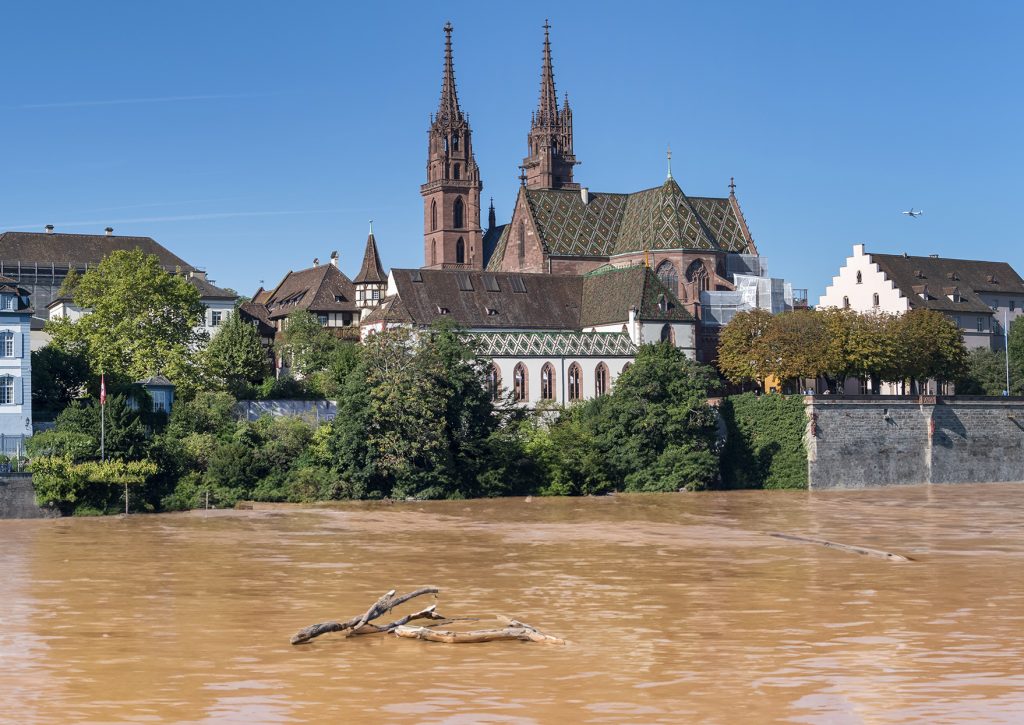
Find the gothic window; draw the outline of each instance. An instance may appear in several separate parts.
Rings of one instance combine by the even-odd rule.
[[[497,368],[493,363],[488,368],[486,381],[491,400],[497,400],[499,395],[500,385],[500,376]]]
[[[875,307],[879,307],[880,303],[880,298],[878,293],[874,293],[873,296],[873,306]]]
[[[452,149],[456,151],[459,150],[459,136],[456,134],[452,136]],[[459,178],[457,172],[455,178]]]
[[[516,401],[528,401],[528,381],[526,368],[522,363],[518,363],[514,368],[513,377],[513,396]]]
[[[517,247],[518,245],[518,257],[521,262],[525,257],[525,223],[521,221],[519,225],[518,232]]]
[[[432,200],[431,205],[431,230],[436,232],[438,223],[437,212],[437,207],[436,200]]]
[[[621,369],[620,375],[625,373],[631,366],[632,368],[632,362],[628,362],[623,365],[622,371]]]
[[[675,343],[675,337],[673,328],[671,324],[666,323],[662,328],[660,338],[662,342],[668,342],[674,345]]]
[[[857,270],[856,275],[856,284],[862,284],[862,272]]]
[[[604,362],[598,364],[595,370],[595,396],[601,396],[607,393],[608,389],[608,369]]]
[[[663,284],[675,294],[678,290],[678,276],[674,265],[668,259],[660,263],[656,269],[656,274]]]
[[[460,196],[455,201],[453,208],[453,224],[454,228],[459,229],[463,228],[464,222],[464,204]]]
[[[459,237],[456,243],[456,262],[460,264],[465,264],[465,245],[464,241],[462,237]]]
[[[461,178],[461,165],[457,163],[453,166],[453,179],[458,180]]]
[[[843,307],[844,309],[848,309],[850,308],[850,304],[848,296],[844,296],[843,299]]]
[[[581,399],[582,381],[582,372],[580,366],[574,362],[569,366],[567,379],[568,391],[568,397],[570,401],[576,401]]]
[[[431,240],[431,266],[436,265],[436,240]]]
[[[702,261],[698,259],[692,262],[687,269],[686,274],[686,280],[694,285],[694,291],[698,293],[709,290],[710,280],[707,270]]]
[[[549,363],[545,363],[541,371],[541,400],[554,400],[555,396],[555,371],[553,366]]]

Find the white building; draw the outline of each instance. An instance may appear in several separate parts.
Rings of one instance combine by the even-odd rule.
[[[399,326],[422,328],[446,317],[463,326],[483,358],[490,359],[490,384],[493,391],[507,391],[515,401],[532,406],[542,402],[565,404],[609,393],[617,377],[633,360],[640,344],[669,340],[692,359],[696,358],[695,319],[651,269],[643,266],[619,267],[604,266],[582,276],[436,269],[393,269],[388,277],[387,295],[382,304],[367,315],[360,326],[362,336]]]
[[[204,271],[193,270],[187,273],[187,280],[200,294],[200,300],[204,307],[204,315],[203,324],[196,329],[201,332],[206,332],[210,339],[218,332],[220,328],[235,311],[235,307],[238,297],[233,291],[217,287],[208,280]]]
[[[857,244],[819,301],[818,308],[832,307],[850,309],[860,312],[882,312],[899,314],[918,307],[941,312],[958,325],[968,348],[1004,349],[1004,326],[1020,316],[1024,300],[1024,281],[1008,263],[944,258],[935,254],[928,257],[867,253],[863,244]]]
[[[30,331],[30,320],[32,313],[28,291],[8,277],[0,277],[0,453],[7,455],[21,455],[24,439],[32,434]]]

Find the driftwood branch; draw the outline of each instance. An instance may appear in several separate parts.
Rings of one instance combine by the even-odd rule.
[[[405,616],[391,623],[383,625],[376,625],[369,623],[356,627],[351,630],[351,635],[360,635],[382,633],[390,632],[400,626],[406,625],[410,622],[426,619],[431,620],[437,620],[439,623],[431,626],[438,626],[438,624],[448,624],[454,622],[455,620],[436,613],[436,605],[432,605],[420,611]]]
[[[769,533],[770,536],[782,539],[804,543],[811,543],[852,553],[880,558],[895,562],[903,562],[914,561],[911,558],[890,552],[864,547],[834,542],[828,540],[812,537],[807,537],[782,533]]]
[[[331,621],[312,625],[301,630],[291,637],[291,644],[295,645],[305,643],[320,635],[332,632],[343,632],[347,636],[364,627],[373,620],[389,612],[395,607],[413,598],[430,593],[437,594],[439,590],[433,587],[425,587],[395,598],[396,590],[391,590],[381,597],[362,615],[358,615],[344,622]]]
[[[564,640],[544,633],[530,625],[500,615],[495,617],[506,626],[500,629],[489,629],[460,632],[416,626],[399,626],[393,631],[399,637],[447,643],[475,643],[505,640],[518,640],[556,644],[565,644]]]

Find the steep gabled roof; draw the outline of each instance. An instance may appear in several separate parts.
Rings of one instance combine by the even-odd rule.
[[[238,308],[239,312],[243,320],[255,323],[258,331],[261,337],[273,337],[275,334],[275,327],[270,319],[268,310],[264,305],[251,301],[242,303]]]
[[[238,295],[228,290],[216,286],[207,280],[197,276],[187,276],[187,281],[199,291],[202,299],[210,299],[233,300],[237,299]]]
[[[185,272],[193,270],[192,266],[149,237],[7,231],[0,235],[0,259],[7,265],[18,262],[23,265],[40,264],[63,266],[80,265],[96,265],[114,251],[140,249],[143,253],[156,255],[163,267],[169,271],[179,269]]]
[[[388,281],[380,261],[379,255],[374,236],[371,231],[368,237],[361,268],[354,281],[355,284],[368,283],[382,283]]]
[[[580,327],[584,328],[627,320],[629,311],[636,308],[639,319],[647,321],[693,321],[693,317],[681,304],[674,293],[667,288],[650,268],[639,266],[621,268],[603,267],[584,276]]]
[[[871,253],[871,258],[909,301],[912,307],[920,307],[950,313],[970,313],[991,314],[993,308],[981,298],[980,294],[1016,297],[1024,302],[1024,281],[1008,263],[929,257],[877,254]],[[950,297],[955,286],[962,300],[956,303]],[[926,288],[929,299],[924,299],[921,294]]]
[[[328,264],[288,273],[273,291],[265,303],[271,320],[282,318],[297,310],[307,310],[313,313],[324,312],[354,312],[358,310],[355,304],[354,284],[334,264]]]
[[[482,243],[484,266],[488,266],[491,258],[494,256],[499,245],[503,245],[508,232],[509,227],[508,223],[488,228],[484,234]]]

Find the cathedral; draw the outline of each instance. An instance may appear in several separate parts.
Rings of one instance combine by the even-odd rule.
[[[467,329],[491,363],[493,390],[508,389],[516,400],[531,404],[546,400],[562,403],[603,394],[628,364],[640,343],[669,340],[692,358],[711,361],[717,336],[712,325],[701,326],[702,296],[736,290],[735,273],[758,269],[758,253],[730,181],[728,197],[687,196],[671,174],[671,152],[667,177],[659,186],[630,193],[593,192],[576,179],[572,113],[567,96],[560,102],[556,92],[549,24],[544,24],[539,101],[532,115],[520,176],[521,184],[509,223],[498,225],[492,202],[486,229],[481,226],[482,175],[474,157],[472,130],[457,93],[452,45],[452,24],[444,26],[444,55],[440,100],[429,124],[425,183],[421,185],[424,219],[424,263],[422,269],[392,270],[382,300],[360,321],[362,336],[396,325],[424,326],[446,315]]]

